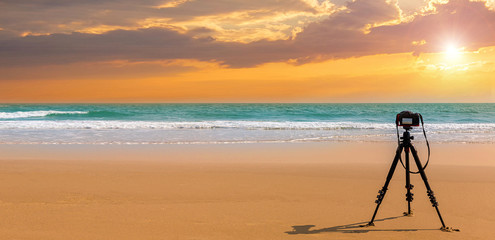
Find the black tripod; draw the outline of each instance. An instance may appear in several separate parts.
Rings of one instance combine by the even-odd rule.
[[[426,187],[429,198],[432,205],[436,210],[442,225],[441,230],[448,231],[455,230],[445,226],[445,224],[438,208],[438,204],[429,184],[423,167],[418,156],[417,152],[411,142],[415,138],[411,136],[409,131],[412,127],[404,127],[405,131],[397,148],[395,156],[383,187],[378,193],[376,201],[377,205],[375,210],[373,216],[368,224],[363,226],[374,226],[374,221],[379,208],[383,200],[388,189],[388,186],[391,180],[397,165],[401,157],[402,151],[405,150],[405,163],[404,163],[406,171],[406,186],[407,191],[406,196],[406,200],[408,203],[408,208],[407,212],[403,212],[405,216],[412,216],[411,205],[413,198],[413,194],[411,191],[413,187],[410,183],[409,152],[411,152],[417,167],[419,173]]]

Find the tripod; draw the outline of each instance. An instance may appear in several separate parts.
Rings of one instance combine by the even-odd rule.
[[[383,200],[388,189],[388,186],[391,180],[397,165],[401,157],[402,151],[405,151],[406,187],[407,192],[406,195],[406,200],[408,204],[407,212],[403,212],[405,216],[412,216],[411,205],[413,198],[413,193],[410,191],[414,188],[410,181],[409,152],[411,152],[417,167],[419,173],[425,185],[427,190],[427,194],[433,207],[435,208],[442,225],[441,230],[446,231],[459,230],[446,227],[440,212],[438,208],[438,203],[431,188],[429,184],[423,167],[418,156],[417,152],[411,142],[415,138],[411,136],[409,131],[412,127],[404,127],[405,131],[402,136],[396,151],[395,157],[393,161],[389,171],[384,185],[381,190],[379,190],[376,201],[377,205],[375,210],[373,216],[368,224],[363,226],[374,226],[374,221],[379,208]]]

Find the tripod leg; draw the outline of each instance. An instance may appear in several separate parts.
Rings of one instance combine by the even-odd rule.
[[[442,226],[442,230],[447,229],[445,225],[442,217],[438,208],[438,202],[437,202],[433,192],[428,182],[427,178],[420,161],[416,151],[414,147],[411,144],[411,151],[417,166],[419,172],[427,190],[427,193],[430,199],[430,201],[433,207],[435,207],[437,213],[441,222]]]
[[[393,161],[389,171],[384,185],[381,190],[378,191],[379,195],[377,195],[377,200],[374,202],[378,204],[377,205],[371,220],[370,221],[367,225],[368,226],[374,226],[374,223],[373,223],[379,208],[384,197],[388,189],[388,186],[391,180],[399,160],[401,154],[403,150],[403,146],[402,144],[397,147],[396,154]]]
[[[413,186],[414,185],[410,184],[410,164],[409,153],[410,149],[407,145],[405,148],[405,164],[406,170],[405,174],[406,178],[406,184],[405,188],[407,189],[406,198],[406,200],[408,204],[408,208],[407,212],[404,212],[404,216],[412,216],[411,205],[411,203],[413,199],[413,193],[411,193]]]

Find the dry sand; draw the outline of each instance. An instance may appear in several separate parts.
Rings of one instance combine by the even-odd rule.
[[[425,188],[418,175],[412,177],[414,197],[413,206],[415,217],[402,217],[402,212],[406,210],[404,170],[399,166],[378,214],[375,227],[361,228],[356,225],[368,222],[375,207],[375,198],[384,181],[395,151],[394,143],[293,143],[287,144],[176,145],[149,146],[21,145],[0,145],[0,239],[263,239],[495,239],[495,146],[490,144],[434,144],[431,163],[426,172],[439,202],[439,207],[448,226],[460,228],[461,232],[446,233],[438,230],[441,225],[427,198]],[[424,159],[425,151],[421,148],[420,154]]]

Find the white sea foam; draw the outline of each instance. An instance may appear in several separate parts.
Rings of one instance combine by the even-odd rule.
[[[339,122],[292,122],[288,121],[284,122],[262,121],[211,121],[189,122],[128,121],[120,121],[116,120],[112,121],[85,120],[77,121],[73,120],[53,121],[40,121],[36,120],[28,121],[5,120],[0,122],[0,129],[97,129],[161,129],[165,130],[170,129],[232,129],[255,130],[390,130],[395,128],[395,124],[377,123]],[[477,132],[495,132],[495,123],[454,123],[434,124],[425,125],[426,131],[451,131],[456,132],[460,131]],[[50,112],[73,114],[79,114],[86,113],[75,111],[69,112],[45,111]],[[38,116],[42,113],[36,113],[28,116]]]
[[[79,121],[71,120],[48,121],[36,120],[1,120],[0,125],[0,144],[204,144],[245,143],[309,142],[324,142],[343,141],[347,142],[396,141],[395,124],[375,123],[343,122],[304,122],[288,121],[284,122],[266,121],[216,121],[182,122],[134,121],[83,120]],[[425,125],[429,139],[433,142],[464,142],[495,143],[495,123],[443,123]],[[424,140],[420,127],[413,130],[419,141]]]
[[[394,126],[391,124],[374,124],[343,122],[280,122],[258,121],[212,121],[190,122],[163,122],[141,121],[105,121],[85,120],[79,121],[68,120],[64,121],[2,121],[0,124],[0,129],[219,129],[274,130],[327,130],[350,129],[389,129]]]
[[[0,119],[11,119],[22,118],[39,117],[43,117],[54,114],[86,114],[90,112],[84,111],[63,111],[47,110],[45,111],[27,111],[7,112],[0,112]]]

